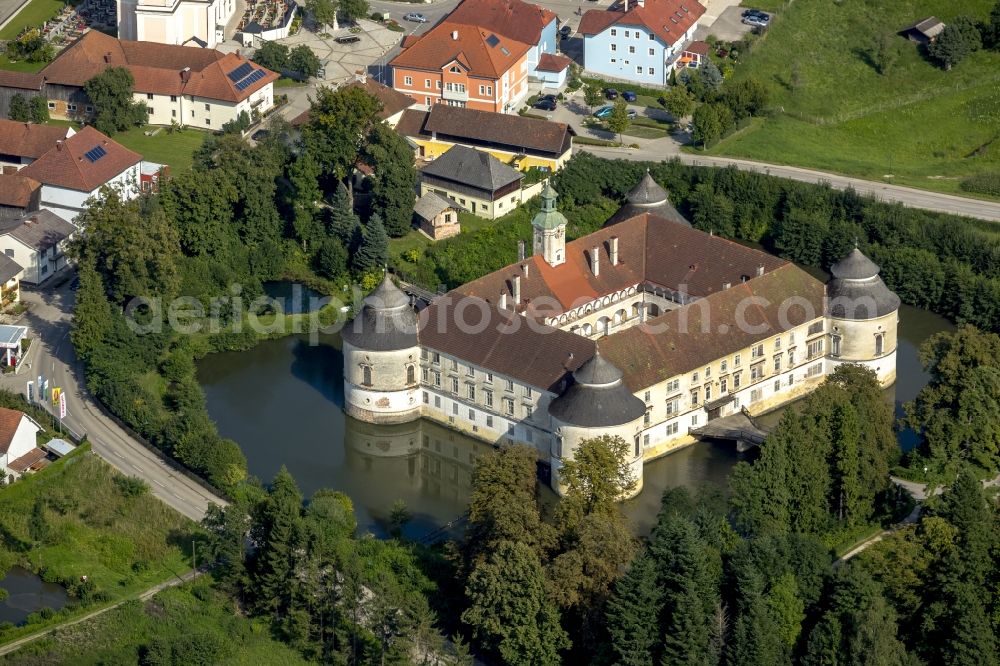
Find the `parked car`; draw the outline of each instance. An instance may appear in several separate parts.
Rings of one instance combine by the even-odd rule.
[[[404,15],[404,20],[413,22],[422,23],[427,23],[427,18],[423,14],[415,12],[411,12]]]
[[[534,105],[534,108],[549,111],[554,111],[557,106],[557,98],[553,95],[546,95],[539,98]]]
[[[573,29],[570,25],[564,24],[559,31],[563,38],[566,38],[573,34]]]
[[[269,135],[269,131],[266,129],[259,129],[252,134],[251,137],[255,142],[259,142],[265,139]]]
[[[619,96],[619,92],[615,89],[609,88],[604,91],[606,99],[612,100],[617,98]]]
[[[601,108],[594,112],[593,116],[596,118],[601,119],[607,118],[613,111],[615,107],[608,105]]]
[[[624,91],[622,94],[623,99],[628,102],[636,102],[637,98],[636,94],[631,91]]]
[[[755,27],[768,27],[770,21],[761,18],[757,16],[750,16],[743,19],[742,22],[744,24]]]
[[[357,35],[346,35],[335,38],[335,42],[339,44],[351,44],[356,43],[361,41],[361,37]]]

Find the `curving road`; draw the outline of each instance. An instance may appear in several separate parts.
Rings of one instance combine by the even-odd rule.
[[[196,521],[204,517],[209,502],[224,506],[226,502],[197,482],[169,465],[161,456],[132,437],[108,417],[83,386],[83,371],[69,338],[75,294],[66,275],[61,286],[29,291],[22,288],[22,300],[30,306],[21,324],[29,327],[33,341],[19,374],[0,378],[0,387],[23,395],[28,380],[36,380],[39,373],[49,379],[49,387],[61,387],[67,396],[67,416],[63,423],[68,429],[80,435],[86,434],[92,445],[92,450],[124,474],[140,478],[148,483],[153,494],[175,510]],[[51,401],[46,401],[46,407],[53,412]]]

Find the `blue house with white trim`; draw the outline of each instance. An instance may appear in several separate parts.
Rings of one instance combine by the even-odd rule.
[[[584,39],[584,68],[589,73],[646,85],[667,85],[670,73],[680,58],[684,47],[692,38],[706,9],[696,0],[624,0],[624,4],[608,10],[591,10],[585,13],[578,29]]]

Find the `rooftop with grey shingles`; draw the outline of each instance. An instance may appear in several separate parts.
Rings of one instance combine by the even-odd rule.
[[[522,179],[524,174],[503,163],[488,153],[460,145],[455,145],[423,169],[421,173],[469,186],[481,190],[493,192]]]
[[[16,219],[0,222],[0,234],[9,234],[24,244],[36,250],[44,250],[66,239],[77,230],[75,226],[47,209],[41,209]]]
[[[454,200],[448,197],[442,196],[434,192],[428,192],[419,198],[414,206],[414,212],[420,217],[425,220],[431,220],[444,211],[449,209],[464,210],[464,207]]]

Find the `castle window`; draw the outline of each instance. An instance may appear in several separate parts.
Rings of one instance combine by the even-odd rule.
[[[438,352],[434,352],[432,356],[432,362],[436,364],[440,364],[440,355]]]
[[[751,395],[750,399],[751,403],[761,400],[762,394],[761,389],[754,389],[751,391]]]
[[[813,358],[822,355],[824,346],[822,337],[809,343],[807,350],[807,358]],[[878,338],[876,338],[876,353],[882,353],[879,350]]]
[[[504,412],[508,415],[514,415],[514,401],[509,398],[504,398],[503,403],[504,401]]]
[[[441,376],[440,372],[435,372],[434,375],[434,384],[437,388],[441,386]]]
[[[706,367],[704,371],[704,375],[706,380],[710,378],[711,376],[711,367],[709,366],[710,367]]]
[[[475,411],[473,409],[469,409],[468,411],[469,417],[469,421],[475,423],[476,417]]]
[[[651,399],[651,392],[649,391],[645,391],[644,398],[645,403],[649,403]]]
[[[423,403],[425,404],[429,404],[429,396],[428,392],[424,391],[425,392],[422,392]]]
[[[780,372],[781,368],[781,355],[776,355],[773,360],[773,366],[774,372]]]
[[[488,383],[492,383],[493,381],[493,375],[491,372],[487,372],[485,382]]]
[[[819,333],[823,331],[823,321],[817,321],[810,325],[808,329],[807,335],[813,335]]]
[[[560,436],[556,438],[556,444],[555,457],[562,457],[563,445],[563,437]]]
[[[885,333],[878,333],[875,337],[875,353],[877,356],[884,354],[884,343]]]
[[[533,414],[533,406],[529,405],[525,405],[525,412],[526,418],[531,418]]]
[[[677,434],[679,430],[679,424],[676,422],[666,425],[666,433],[668,436]]]
[[[407,384],[411,384],[415,383],[416,379],[415,372],[415,366],[411,364],[406,366],[406,378]]]
[[[634,446],[635,452],[634,454],[637,458],[640,454],[640,450],[639,435],[634,436]]]
[[[365,386],[372,386],[372,370],[371,366],[364,365],[362,368],[362,376],[363,374],[362,383]]]
[[[779,337],[774,340],[774,350],[780,350],[781,346],[781,338]]]
[[[720,394],[724,394],[727,393],[728,389],[728,382],[727,378],[722,378],[720,381]]]
[[[451,370],[453,371],[457,371],[458,369],[458,364],[456,359],[451,359]]]
[[[741,355],[737,353],[734,357],[734,359],[733,363],[734,367],[739,367],[741,364]]]
[[[650,436],[649,434],[645,434],[643,440],[643,444],[648,447],[650,443]]]
[[[699,403],[699,392],[696,390],[690,392],[690,404],[693,406],[697,406]]]
[[[795,362],[795,349],[793,349],[795,348],[789,349],[788,354],[789,361],[788,362],[790,367],[794,366]]]
[[[666,414],[669,416],[679,412],[679,398],[672,398],[666,402]]]
[[[533,392],[531,387],[526,387],[525,390],[525,397],[530,399],[533,395]]]
[[[706,384],[705,387],[705,400],[707,403],[710,399],[711,401],[712,393],[712,388],[711,384]]]
[[[764,374],[763,363],[758,363],[758,364],[751,366],[751,381],[756,381],[763,378]]]
[[[836,335],[831,337],[831,352],[833,356],[840,356],[841,352],[841,343],[842,337]]]
[[[651,409],[647,408],[644,414],[644,426],[648,427],[650,425],[651,421]]]
[[[779,392],[781,388],[781,383],[780,379],[776,379],[774,382],[774,389],[775,393]]]
[[[669,381],[666,388],[667,392],[673,392],[679,390],[680,382],[678,378],[673,380]]]
[[[428,383],[429,379],[429,370],[426,368],[422,368],[421,374],[421,378],[423,383]]]
[[[457,378],[452,378],[452,387],[451,389],[452,393],[457,394],[459,391],[459,382]]]
[[[484,391],[484,402],[487,407],[492,408],[493,406],[493,391]]]
[[[693,374],[691,378],[691,383],[697,383],[699,380],[699,376],[697,372]]]
[[[470,365],[466,369],[466,375],[470,377],[474,377],[475,375],[475,371],[474,367]]]
[[[508,379],[506,380],[505,381],[505,390],[511,392],[513,392],[514,388],[514,385],[512,380]]]
[[[752,358],[757,358],[764,355],[764,344],[760,344],[752,348]]]
[[[492,415],[487,415],[486,418],[486,426],[490,428],[494,427],[493,426],[493,419]]]
[[[475,386],[471,384],[467,384],[467,395],[468,399],[474,401],[475,399]]]

